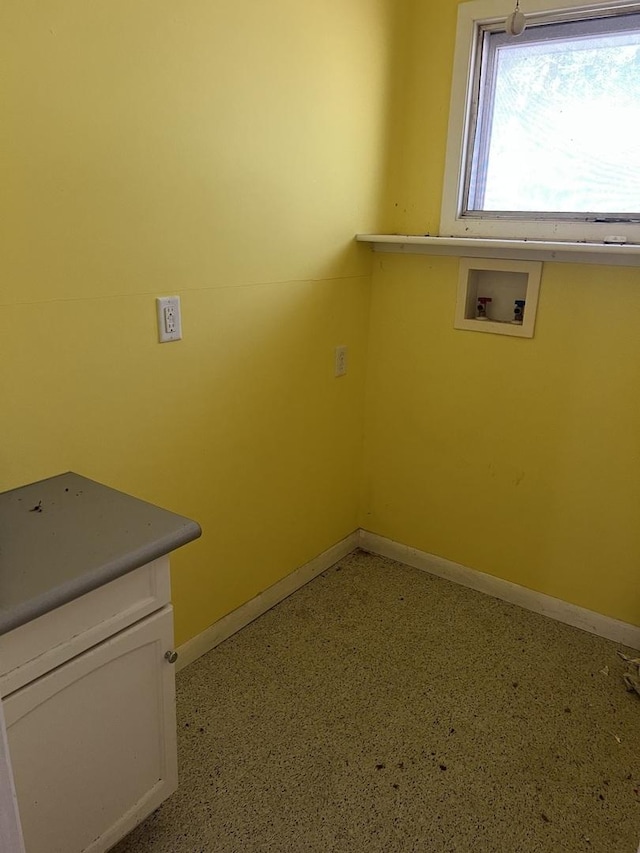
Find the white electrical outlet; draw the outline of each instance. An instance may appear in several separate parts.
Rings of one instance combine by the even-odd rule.
[[[166,342],[180,340],[182,336],[180,304],[180,297],[176,296],[164,297],[156,299],[159,342]]]
[[[347,372],[347,359],[348,349],[346,345],[335,347],[335,376],[338,377],[345,375]]]

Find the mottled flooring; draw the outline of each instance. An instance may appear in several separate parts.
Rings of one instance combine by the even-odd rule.
[[[377,556],[355,552],[177,676],[180,779],[179,792],[114,849],[118,853],[329,853],[410,853],[636,853],[640,836],[640,697],[625,690],[616,644]]]

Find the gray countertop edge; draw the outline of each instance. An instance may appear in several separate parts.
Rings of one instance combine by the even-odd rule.
[[[200,537],[202,531],[199,524],[189,520],[180,530],[160,538],[148,545],[129,552],[86,572],[81,576],[60,585],[40,595],[12,608],[10,612],[0,612],[0,634],[4,634],[45,614],[50,611],[102,586]]]

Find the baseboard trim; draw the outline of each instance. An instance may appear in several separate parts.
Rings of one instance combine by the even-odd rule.
[[[356,530],[345,538],[230,613],[214,623],[202,632],[182,645],[177,649],[178,653],[177,670],[182,669],[208,652],[259,617],[357,548],[359,544],[360,531]]]
[[[363,550],[392,559],[409,566],[446,579],[586,631],[635,649],[640,649],[640,627],[598,613],[496,577],[410,547],[362,529],[359,536],[359,547]]]
[[[411,567],[451,581],[583,630],[635,649],[640,649],[640,627],[632,625],[462,565],[394,541],[360,528],[226,616],[211,625],[207,629],[178,648],[177,670],[182,669],[246,626],[357,548],[377,555],[384,556]]]

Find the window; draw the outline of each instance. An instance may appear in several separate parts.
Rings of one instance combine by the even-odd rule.
[[[481,0],[460,5],[441,227],[441,235],[601,241],[610,235],[622,235],[629,242],[640,242],[640,6],[576,7],[547,13],[542,7],[547,0],[521,0],[528,24],[523,34],[514,38],[505,32],[505,17],[511,11],[510,0],[499,0],[501,16],[489,14],[499,5],[493,0]]]

